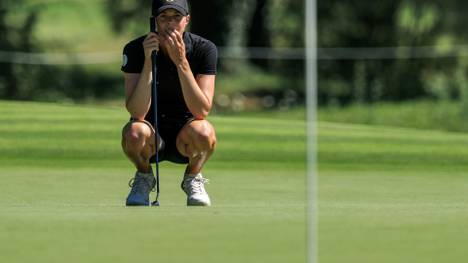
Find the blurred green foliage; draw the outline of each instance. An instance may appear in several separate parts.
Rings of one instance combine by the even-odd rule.
[[[113,32],[107,29],[103,14],[102,2],[96,1],[88,4],[88,1],[80,0],[59,1],[55,0],[43,0],[39,1],[24,0],[20,1],[0,1],[0,49],[3,59],[0,63],[0,98],[21,100],[58,101],[80,101],[115,98],[123,95],[120,85],[120,77],[114,73],[118,65],[112,65],[113,72],[108,71],[109,65],[102,64],[97,70],[94,66],[86,65],[40,65],[24,63],[15,63],[10,60],[15,54],[32,53],[65,53],[99,51],[104,51],[110,47],[109,43],[115,39],[109,38]]]
[[[465,14],[468,4],[464,1],[453,0],[447,1],[411,1],[407,0],[391,1],[365,1],[333,0],[331,1],[319,1],[318,8],[318,36],[319,46],[323,48],[340,47],[364,48],[371,47],[395,47],[396,51],[394,57],[379,59],[325,60],[319,62],[319,104],[324,105],[345,105],[356,102],[369,103],[384,101],[401,101],[422,98],[429,98],[443,101],[452,100],[461,101],[465,110],[468,104],[466,75],[467,71],[467,59],[463,48],[452,49],[467,42],[466,27],[468,20]],[[428,46],[435,47],[433,53],[424,58],[418,57],[418,47],[423,49]],[[399,58],[398,53],[408,47],[416,47],[410,50],[409,58]]]

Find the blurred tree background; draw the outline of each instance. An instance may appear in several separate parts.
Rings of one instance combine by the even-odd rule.
[[[381,1],[377,2],[365,1],[321,1],[319,5],[319,46],[324,47],[351,47],[355,48],[378,47],[396,47],[389,57],[378,59],[343,59],[319,61],[320,90],[320,104],[372,103],[382,101],[401,101],[422,98],[428,98],[440,100],[466,100],[466,82],[465,78],[466,64],[466,52],[462,49],[452,49],[467,42],[464,27],[468,21],[464,13],[468,5],[463,1]],[[422,57],[418,51],[432,45],[434,48],[428,49]],[[399,57],[403,50],[409,51],[407,57]]]
[[[468,116],[468,91],[466,75],[468,65],[465,28],[468,3],[458,0],[434,1],[384,0],[380,1],[320,0],[317,7],[318,13],[319,70],[318,101],[320,106],[370,105],[386,101],[398,102],[422,99],[447,102],[454,101],[460,102],[462,112]],[[99,0],[92,1],[76,0],[1,0],[0,5],[0,99],[91,102],[102,101],[123,101],[123,83],[120,71],[120,53],[126,42],[146,33],[151,1]],[[304,2],[295,0],[209,0],[199,1],[191,0],[191,19],[190,31],[212,40],[219,48],[220,57],[216,96],[216,109],[220,111],[268,109],[303,107],[305,100],[304,65]],[[71,63],[30,63],[18,62],[18,52],[61,54],[70,58]],[[111,60],[75,63],[70,54],[77,53],[99,54],[113,52]]]

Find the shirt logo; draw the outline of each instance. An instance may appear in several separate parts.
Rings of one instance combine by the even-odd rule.
[[[122,66],[125,67],[126,66],[128,62],[128,58],[126,54],[123,55]]]

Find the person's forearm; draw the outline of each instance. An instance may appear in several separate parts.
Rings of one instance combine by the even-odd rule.
[[[178,66],[178,73],[183,94],[184,99],[188,108],[193,115],[197,119],[205,119],[208,115],[211,109],[211,102],[199,87],[197,82],[194,77],[188,62],[186,60],[179,65]]]
[[[128,99],[126,103],[126,107],[128,111],[132,117],[138,119],[143,120],[150,108],[151,102],[151,87],[150,89],[152,78],[151,65],[151,60],[145,60],[145,62],[137,85],[135,89]]]

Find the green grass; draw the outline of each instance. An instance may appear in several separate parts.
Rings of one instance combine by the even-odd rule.
[[[458,262],[467,256],[465,245],[468,240],[467,224],[468,214],[468,180],[465,172],[468,167],[468,136],[464,134],[362,125],[339,124],[322,122],[319,126],[319,163],[320,167],[319,180],[319,252],[320,262]]]
[[[161,208],[125,208],[124,201],[129,190],[127,183],[135,171],[120,151],[120,129],[128,118],[123,109],[114,108],[3,101],[0,105],[0,168],[0,255],[4,262],[234,262],[305,262],[306,249],[305,236],[306,222],[305,175],[305,122],[262,118],[212,117],[219,141],[216,154],[204,170],[204,175],[212,180],[207,187],[213,201],[212,208],[186,208],[184,195],[179,186],[184,167],[167,163],[161,164]]]
[[[184,167],[166,163],[161,164],[162,184],[161,208],[125,208],[123,202],[128,190],[126,184],[134,170],[120,151],[119,138],[121,128],[128,116],[121,108],[15,102],[0,102],[0,147],[3,151],[0,155],[0,253],[2,260],[10,262],[133,262],[305,262],[306,249],[305,150],[305,121],[301,118],[289,118],[284,113],[235,116],[214,116],[210,118],[216,127],[219,143],[216,153],[203,172],[212,181],[208,188],[213,200],[212,208],[187,208],[179,182]],[[319,225],[318,234],[320,262],[332,263],[337,262],[459,262],[466,257],[468,206],[468,180],[465,175],[468,165],[468,134],[403,128],[319,122],[319,172]]]
[[[369,105],[354,105],[342,108],[338,107],[321,107],[317,112],[320,121],[348,123],[377,125],[384,126],[393,126],[424,129],[431,129],[449,131],[459,131],[468,132],[468,112],[464,110],[465,106],[460,102],[436,101],[423,100],[421,101],[411,101],[399,103],[377,103]]]

